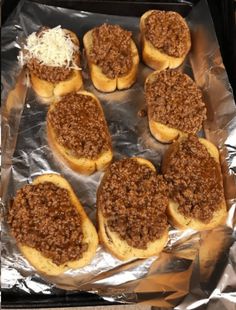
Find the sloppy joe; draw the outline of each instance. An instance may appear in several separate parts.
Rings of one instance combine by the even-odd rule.
[[[21,60],[32,73],[40,79],[53,83],[57,83],[70,78],[73,73],[73,69],[80,70],[79,41],[74,38],[70,32],[65,30],[59,26],[54,28],[43,27],[37,32],[32,33],[27,39],[23,51],[20,56]]]
[[[193,135],[189,135],[188,137],[178,142],[168,159],[168,163],[165,170],[164,177],[168,185],[170,198],[174,201],[178,203],[178,211],[187,218],[193,218],[206,223],[209,223],[213,217],[214,212],[220,208],[220,205],[224,198],[223,185],[222,186],[220,167],[219,165],[209,153],[204,145],[200,143],[198,138]]]
[[[188,43],[190,40],[190,35],[188,27],[184,21],[181,16],[174,12],[169,12],[154,10],[145,20],[145,38],[156,48],[162,52],[170,56],[176,57],[180,57],[184,56],[188,48]]]
[[[93,42],[92,47],[90,51],[90,57],[92,62],[101,68],[102,71],[108,78],[113,79],[127,74],[131,70],[133,62],[131,52],[131,39],[132,33],[124,29],[117,25],[112,25],[104,24],[99,27],[94,28],[92,32],[92,38]]]
[[[69,196],[69,192],[65,189],[61,188],[50,182],[45,182],[35,185],[26,185],[17,192],[15,199],[9,210],[8,218],[8,222],[11,228],[11,232],[18,243],[31,247],[39,251],[46,257],[51,259],[56,265],[60,265],[70,261],[76,260],[82,257],[83,253],[87,250],[88,245],[83,240],[84,238],[81,225],[81,218],[76,208],[72,203]]]
[[[112,164],[106,173],[106,176],[99,190],[98,201],[99,205],[102,206],[102,214],[107,220],[107,224],[110,230],[117,233],[121,239],[126,240],[129,245],[136,248],[146,249],[149,243],[162,237],[167,227],[167,218],[165,213],[168,205],[167,186],[162,176],[158,175],[149,166],[139,163],[133,159],[124,159]]]
[[[57,141],[69,151],[71,155],[93,159],[97,158],[104,152],[111,148],[111,143],[105,119],[99,105],[93,97],[83,94],[71,93],[63,97],[59,101],[55,103],[53,109],[49,110],[48,115],[48,120],[53,128],[57,138]]]
[[[206,108],[202,98],[202,94],[200,90],[191,78],[184,74],[174,70],[165,70],[155,74],[155,78],[148,80],[145,86],[145,97],[148,108],[148,112],[149,118],[166,126],[180,130],[186,133],[195,133],[201,129],[203,122],[206,118]]]

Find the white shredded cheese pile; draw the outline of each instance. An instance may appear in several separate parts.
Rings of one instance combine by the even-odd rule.
[[[25,64],[29,59],[33,58],[37,59],[40,63],[48,66],[59,67],[65,66],[66,68],[80,70],[80,69],[73,60],[73,53],[79,51],[79,47],[74,44],[69,36],[61,29],[61,25],[56,27],[45,31],[38,37],[35,32],[28,36],[26,41],[26,45],[24,45],[24,49],[28,52],[19,54],[19,60],[21,64]]]

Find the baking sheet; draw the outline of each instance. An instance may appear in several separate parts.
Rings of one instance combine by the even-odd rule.
[[[208,304],[227,305],[236,302],[235,264],[236,258],[235,243],[235,218],[236,196],[235,174],[236,170],[236,111],[231,90],[221,57],[209,11],[205,0],[201,0],[186,18],[191,29],[193,48],[188,58],[180,70],[195,78],[197,84],[201,87],[208,110],[208,120],[204,126],[206,137],[216,144],[220,150],[227,204],[230,209],[226,227],[218,227],[213,231],[199,233],[191,230],[181,231],[170,229],[168,243],[160,257],[124,262],[119,261],[99,246],[95,257],[91,264],[81,269],[67,272],[59,277],[43,277],[37,274],[20,254],[16,247],[14,240],[10,237],[8,228],[4,221],[9,201],[14,195],[17,189],[29,182],[36,176],[46,172],[61,173],[72,185],[91,219],[95,222],[96,206],[96,191],[102,176],[100,171],[88,177],[77,174],[55,159],[48,146],[45,131],[45,119],[48,107],[40,101],[26,84],[25,74],[17,64],[17,57],[22,39],[43,25],[51,27],[60,25],[77,33],[81,41],[83,34],[90,29],[105,22],[119,25],[133,32],[135,42],[139,45],[139,19],[134,17],[111,16],[94,13],[76,11],[37,4],[27,1],[21,1],[14,16],[10,18],[2,30],[2,79],[3,125],[2,195],[3,211],[2,236],[2,288],[29,292],[51,294],[54,286],[69,290],[82,290],[97,293],[110,301],[129,302],[141,302],[162,307],[176,307],[176,309],[196,308]],[[150,159],[159,170],[162,156],[168,146],[157,142],[152,137],[148,129],[147,118],[139,118],[138,111],[145,108],[143,86],[146,76],[153,71],[140,63],[138,79],[132,89],[106,94],[101,93],[94,89],[89,78],[86,61],[83,56],[82,63],[85,89],[93,92],[101,100],[112,138],[115,160],[127,156],[139,156]]]

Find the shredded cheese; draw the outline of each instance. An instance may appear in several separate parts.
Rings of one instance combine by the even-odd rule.
[[[74,44],[71,39],[59,25],[57,27],[43,31],[41,35],[37,36],[35,31],[30,35],[29,35],[24,46],[25,53],[20,52],[19,58],[19,62],[24,65],[28,61],[33,58],[37,59],[40,63],[48,66],[59,67],[65,66],[66,68],[80,70],[80,69],[76,64],[73,59],[73,53],[79,51],[79,47]]]

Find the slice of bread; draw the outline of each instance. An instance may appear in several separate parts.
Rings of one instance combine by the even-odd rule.
[[[214,212],[213,217],[209,223],[205,223],[199,220],[192,218],[186,217],[178,211],[178,203],[170,199],[169,206],[167,210],[169,220],[173,226],[179,229],[183,230],[189,228],[196,230],[207,230],[212,229],[216,227],[225,223],[227,215],[227,208],[225,200],[222,201],[218,210]],[[199,138],[199,140],[206,148],[209,153],[220,166],[219,155],[218,150],[214,144],[203,138]],[[167,167],[169,163],[169,157],[175,150],[178,146],[179,140],[172,144],[169,148],[164,156],[162,166],[162,170],[163,174],[165,174]],[[219,165],[220,182],[223,182],[221,173]]]
[[[84,252],[82,258],[78,259],[80,260],[70,261],[61,265],[57,265],[53,263],[51,259],[46,257],[39,251],[34,248],[21,244],[18,244],[19,249],[25,257],[36,270],[48,276],[56,276],[63,273],[69,269],[77,269],[89,264],[92,259],[95,255],[98,244],[98,238],[96,230],[94,226],[86,214],[79,200],[76,196],[72,188],[68,182],[64,178],[59,175],[55,174],[45,174],[36,178],[33,182],[34,185],[41,183],[48,182],[52,182],[57,186],[66,189],[69,193],[70,198],[72,203],[78,211],[80,215],[82,224],[82,228],[84,236],[84,240],[88,245],[88,249]]]
[[[40,78],[34,74],[29,70],[29,75],[32,87],[36,93],[37,95],[41,97],[47,101],[51,101],[56,97],[62,96],[66,94],[71,92],[80,90],[83,85],[82,75],[81,70],[77,70],[73,69],[71,75],[66,80],[55,83],[50,82],[46,80],[44,80]],[[79,45],[79,40],[75,33],[69,30],[65,29],[62,29],[67,33],[68,33],[73,41],[76,45]]]
[[[182,57],[176,57],[170,56],[161,51],[154,47],[150,41],[145,38],[145,20],[151,13],[155,11],[156,10],[149,10],[142,15],[140,21],[141,40],[142,50],[142,58],[145,64],[149,66],[151,68],[160,71],[167,68],[176,68],[180,66],[182,64],[186,57],[191,47],[191,42],[190,31],[189,34],[189,39],[187,43],[186,50],[186,51]],[[176,17],[184,22],[188,28],[186,21],[182,18],[182,16],[175,12],[171,12],[176,15]]]
[[[148,106],[148,116],[149,128],[154,138],[160,142],[165,143],[171,143],[181,137],[183,137],[187,135],[188,134],[176,128],[170,127],[164,124],[159,122],[152,119],[151,114],[151,110]],[[155,81],[158,75],[160,74],[159,71],[155,71],[148,75],[146,79],[145,84],[145,92],[147,91],[146,87],[147,83],[151,83]],[[194,82],[188,75],[184,74],[185,78],[191,83],[195,83]]]
[[[71,154],[70,150],[65,148],[62,144],[59,143],[55,132],[52,125],[49,120],[47,115],[47,135],[49,144],[51,148],[58,157],[67,165],[73,170],[82,174],[89,175],[93,173],[98,170],[104,170],[110,163],[112,159],[113,155],[111,148],[105,152],[99,155],[97,159],[92,159],[84,157],[77,157]],[[86,91],[79,91],[78,94],[90,96],[96,100],[97,105],[101,112],[105,121],[105,118],[102,107],[97,97],[91,93]],[[48,113],[55,108],[55,102],[49,106],[50,108]],[[107,127],[107,134],[110,140],[110,136]]]
[[[115,256],[121,260],[127,260],[137,258],[146,258],[151,256],[158,255],[163,249],[167,242],[168,236],[168,229],[166,229],[161,238],[154,241],[148,243],[147,249],[140,249],[132,247],[125,240],[121,239],[117,232],[113,232],[110,230],[108,225],[107,220],[103,215],[101,209],[102,205],[99,205],[99,199],[97,199],[97,215],[99,226],[99,234],[98,232],[100,242],[104,245],[105,248]],[[151,162],[147,160],[142,158],[135,157],[131,159],[138,161],[137,162],[141,165],[146,165],[154,171],[156,171],[155,168]],[[106,172],[100,185],[97,193],[97,197],[99,197],[102,184],[106,181]]]
[[[166,125],[159,122],[155,121],[151,118],[150,111],[149,107],[148,109],[148,116],[149,128],[154,138],[160,142],[165,143],[170,143],[179,138],[177,137],[179,137],[186,135],[181,131],[175,128],[172,128]],[[148,82],[154,82],[156,78],[156,77],[159,73],[159,71],[155,71],[148,75],[146,79],[145,84],[145,93],[146,91],[146,86]]]
[[[137,48],[133,40],[131,40],[131,49],[133,64],[131,69],[126,75],[112,79],[106,76],[102,71],[100,67],[93,63],[90,56],[90,52],[92,48],[93,41],[92,34],[93,29],[84,34],[83,41],[85,49],[88,64],[90,72],[91,79],[96,89],[102,92],[112,92],[116,90],[116,89],[120,90],[129,88],[133,85],[136,80],[139,62],[139,56]]]

